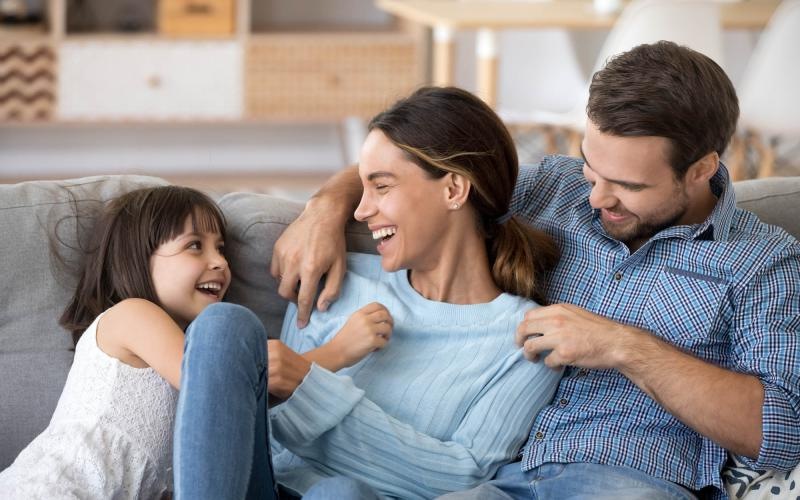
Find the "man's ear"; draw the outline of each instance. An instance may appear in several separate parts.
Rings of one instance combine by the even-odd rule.
[[[686,174],[685,179],[693,183],[705,185],[716,173],[719,167],[719,156],[717,152],[713,151],[705,155],[689,167]]]
[[[450,172],[444,177],[445,201],[448,207],[455,209],[462,207],[466,204],[471,187],[471,183],[467,178],[460,174]]]

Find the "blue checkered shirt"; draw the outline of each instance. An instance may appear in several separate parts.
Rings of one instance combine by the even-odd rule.
[[[757,460],[743,459],[750,467],[790,469],[800,460],[800,243],[782,230],[762,223],[752,213],[736,208],[732,185],[724,165],[710,182],[719,202],[703,224],[670,227],[655,235],[632,255],[626,246],[605,234],[598,213],[587,203],[591,187],[582,175],[582,161],[565,157],[547,157],[538,168],[522,167],[512,203],[512,212],[553,236],[562,250],[561,262],[548,278],[549,303],[567,302],[625,324],[646,329],[704,360],[735,371],[757,375],[764,387],[763,441]],[[719,473],[728,458],[725,450],[681,423],[616,370],[588,370],[569,367],[551,404],[539,413],[522,454],[523,471],[548,462],[587,462],[631,467],[695,490],[711,487],[703,492],[714,498],[726,498]]]

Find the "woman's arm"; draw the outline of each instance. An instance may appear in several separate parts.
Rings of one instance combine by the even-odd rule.
[[[491,478],[500,466],[512,459],[526,439],[535,415],[551,399],[561,373],[547,369],[543,364],[529,364],[518,351],[512,363],[491,380],[462,417],[449,439],[440,440],[393,417],[365,396],[349,377],[338,375],[314,365],[289,400],[270,411],[273,434],[285,447],[305,459],[323,463],[338,473],[361,479],[388,494],[407,498],[409,494],[429,498],[451,491],[466,489]]]
[[[184,333],[166,312],[158,306],[144,299],[126,299],[109,309],[102,317],[97,328],[97,343],[99,348],[109,355],[129,365],[139,368],[151,367],[174,387],[179,389],[184,342]]]

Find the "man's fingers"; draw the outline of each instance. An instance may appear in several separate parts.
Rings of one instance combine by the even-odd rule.
[[[276,279],[278,280],[278,294],[285,299],[296,303],[298,285],[300,280],[298,275],[294,273],[288,273],[283,275],[279,275]]]
[[[274,279],[278,280],[281,275],[280,270],[280,258],[273,250],[273,256],[270,262],[270,274]]]
[[[536,359],[542,352],[554,349],[557,345],[557,341],[551,336],[539,335],[535,335],[527,338],[522,346],[525,356],[529,359]]]
[[[308,276],[304,276],[301,280],[299,286],[299,291],[297,295],[297,301],[298,313],[297,324],[298,328],[303,328],[307,325],[313,308],[314,298],[319,282],[319,274],[312,273]]]
[[[546,366],[552,369],[558,369],[566,365],[565,360],[560,357],[557,352],[552,351],[544,357],[543,361]]]
[[[518,326],[515,332],[515,344],[521,347],[528,338],[542,335],[544,331],[540,323],[523,320]]]
[[[338,298],[345,272],[345,265],[344,256],[336,259],[326,274],[325,285],[319,296],[317,303],[317,308],[321,311],[326,311],[332,302]]]

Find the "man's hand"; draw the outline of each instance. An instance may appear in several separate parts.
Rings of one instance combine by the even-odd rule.
[[[574,305],[559,304],[550,306],[540,307],[528,311],[516,331],[516,343],[522,347],[527,358],[533,360],[546,351],[552,351],[543,358],[547,367],[556,368],[567,365],[595,369],[618,368],[623,355],[622,350],[634,341],[638,330],[592,313]]]
[[[337,350],[344,366],[352,366],[370,353],[384,347],[392,336],[393,320],[388,310],[382,304],[374,302],[354,312],[342,328],[329,343],[331,348]]]
[[[268,392],[281,399],[286,399],[291,396],[311,369],[311,363],[288,347],[282,342],[278,340],[268,340],[267,344],[268,360]]]
[[[305,210],[284,232],[277,241],[273,249],[270,273],[279,282],[278,293],[283,297],[298,304],[298,328],[307,326],[313,306],[314,297],[321,279],[325,275],[325,285],[317,301],[317,308],[323,311],[338,297],[345,270],[346,250],[344,231],[347,221],[351,218],[361,193],[361,187],[356,168],[352,167],[334,176],[306,205]]]
[[[345,239],[343,227],[326,219],[326,214],[314,210],[310,205],[284,232],[274,246],[270,272],[278,281],[278,293],[283,297],[298,304],[298,327],[302,328],[306,326],[312,310],[314,298],[321,278],[326,275],[325,285],[317,300],[317,308],[324,311],[338,296],[345,269]]]

